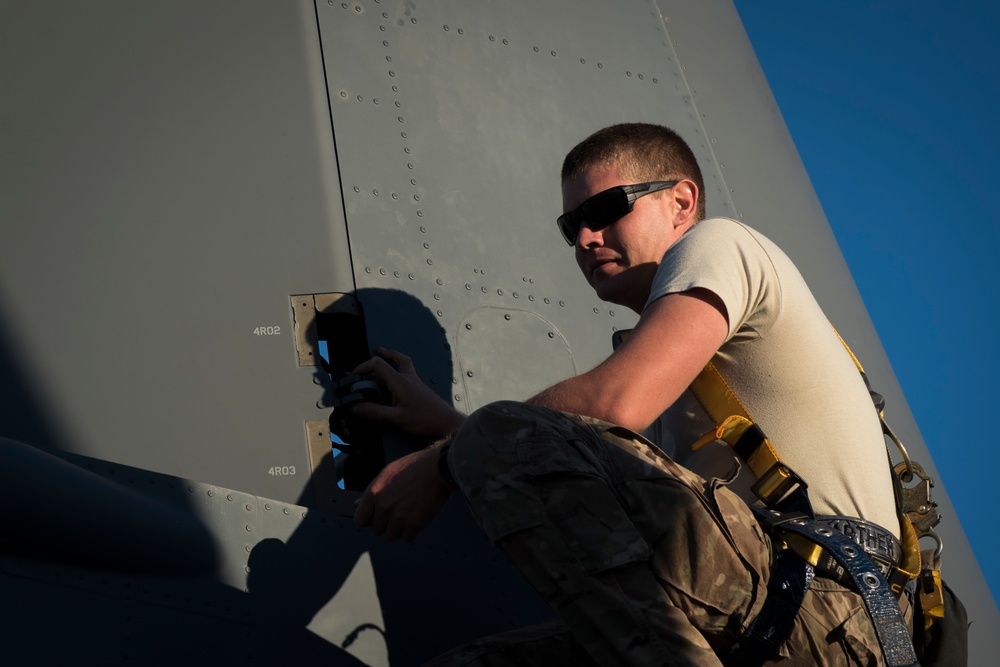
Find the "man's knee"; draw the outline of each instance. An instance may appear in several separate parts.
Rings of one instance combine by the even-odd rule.
[[[508,470],[517,463],[517,449],[519,444],[531,439],[544,430],[547,423],[567,419],[561,413],[515,401],[498,401],[487,405],[470,414],[453,439],[450,464],[453,474],[461,487],[463,479],[471,482],[470,477],[481,478],[487,467],[496,470]]]

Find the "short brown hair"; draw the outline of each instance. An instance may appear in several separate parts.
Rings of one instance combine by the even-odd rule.
[[[667,127],[644,123],[623,123],[607,127],[592,134],[571,150],[563,162],[561,177],[563,184],[595,166],[611,166],[620,170],[623,176],[637,182],[691,179],[698,186],[699,194],[697,216],[699,220],[705,218],[705,190],[702,175],[696,159],[688,144],[675,132]]]

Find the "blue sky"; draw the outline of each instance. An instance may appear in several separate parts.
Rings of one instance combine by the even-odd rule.
[[[999,329],[1000,283],[996,276],[1000,256],[1000,210],[996,198],[1000,144],[1000,3],[964,0],[947,3],[924,1],[734,0],[774,94],[943,481],[951,497],[996,600],[1000,599],[1000,570],[987,567],[1000,545],[991,509],[996,497],[992,487],[1000,462],[997,432],[991,430],[1000,369],[993,343]]]

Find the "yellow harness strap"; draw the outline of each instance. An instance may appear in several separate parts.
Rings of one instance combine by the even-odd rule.
[[[716,440],[722,440],[735,449],[758,479],[754,491],[766,504],[772,498],[780,498],[794,473],[783,464],[773,445],[756,425],[748,410],[713,363],[709,362],[689,387],[699,403],[716,426],[691,446],[694,451]],[[897,507],[901,526],[903,553],[903,563],[897,565],[904,581],[917,577],[921,569],[920,552],[915,531],[909,518]],[[792,539],[785,544],[814,564],[818,556],[817,545],[801,540]],[[859,361],[841,336],[836,334],[861,374],[865,372]],[[901,591],[901,585],[898,579],[891,584],[897,596]],[[745,443],[745,437],[753,432],[754,428],[758,436]],[[883,416],[879,413],[883,431],[887,431]]]
[[[735,447],[737,443],[754,423],[750,414],[712,362],[709,362],[696,378],[690,387],[692,392],[708,415],[716,425],[716,429],[707,433],[692,446],[692,450],[697,450],[712,441],[720,439]],[[762,477],[780,458],[766,436],[746,462],[757,477]]]

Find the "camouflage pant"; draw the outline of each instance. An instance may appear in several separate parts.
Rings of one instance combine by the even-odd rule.
[[[771,547],[747,506],[718,480],[707,481],[673,462],[651,443],[622,427],[518,403],[494,403],[472,414],[453,441],[449,465],[478,522],[559,615],[561,622],[489,638],[454,650],[432,661],[432,665],[721,665],[718,655],[725,655],[763,605],[769,574]],[[877,665],[882,660],[873,629],[858,595],[829,580],[816,579],[775,665]]]

